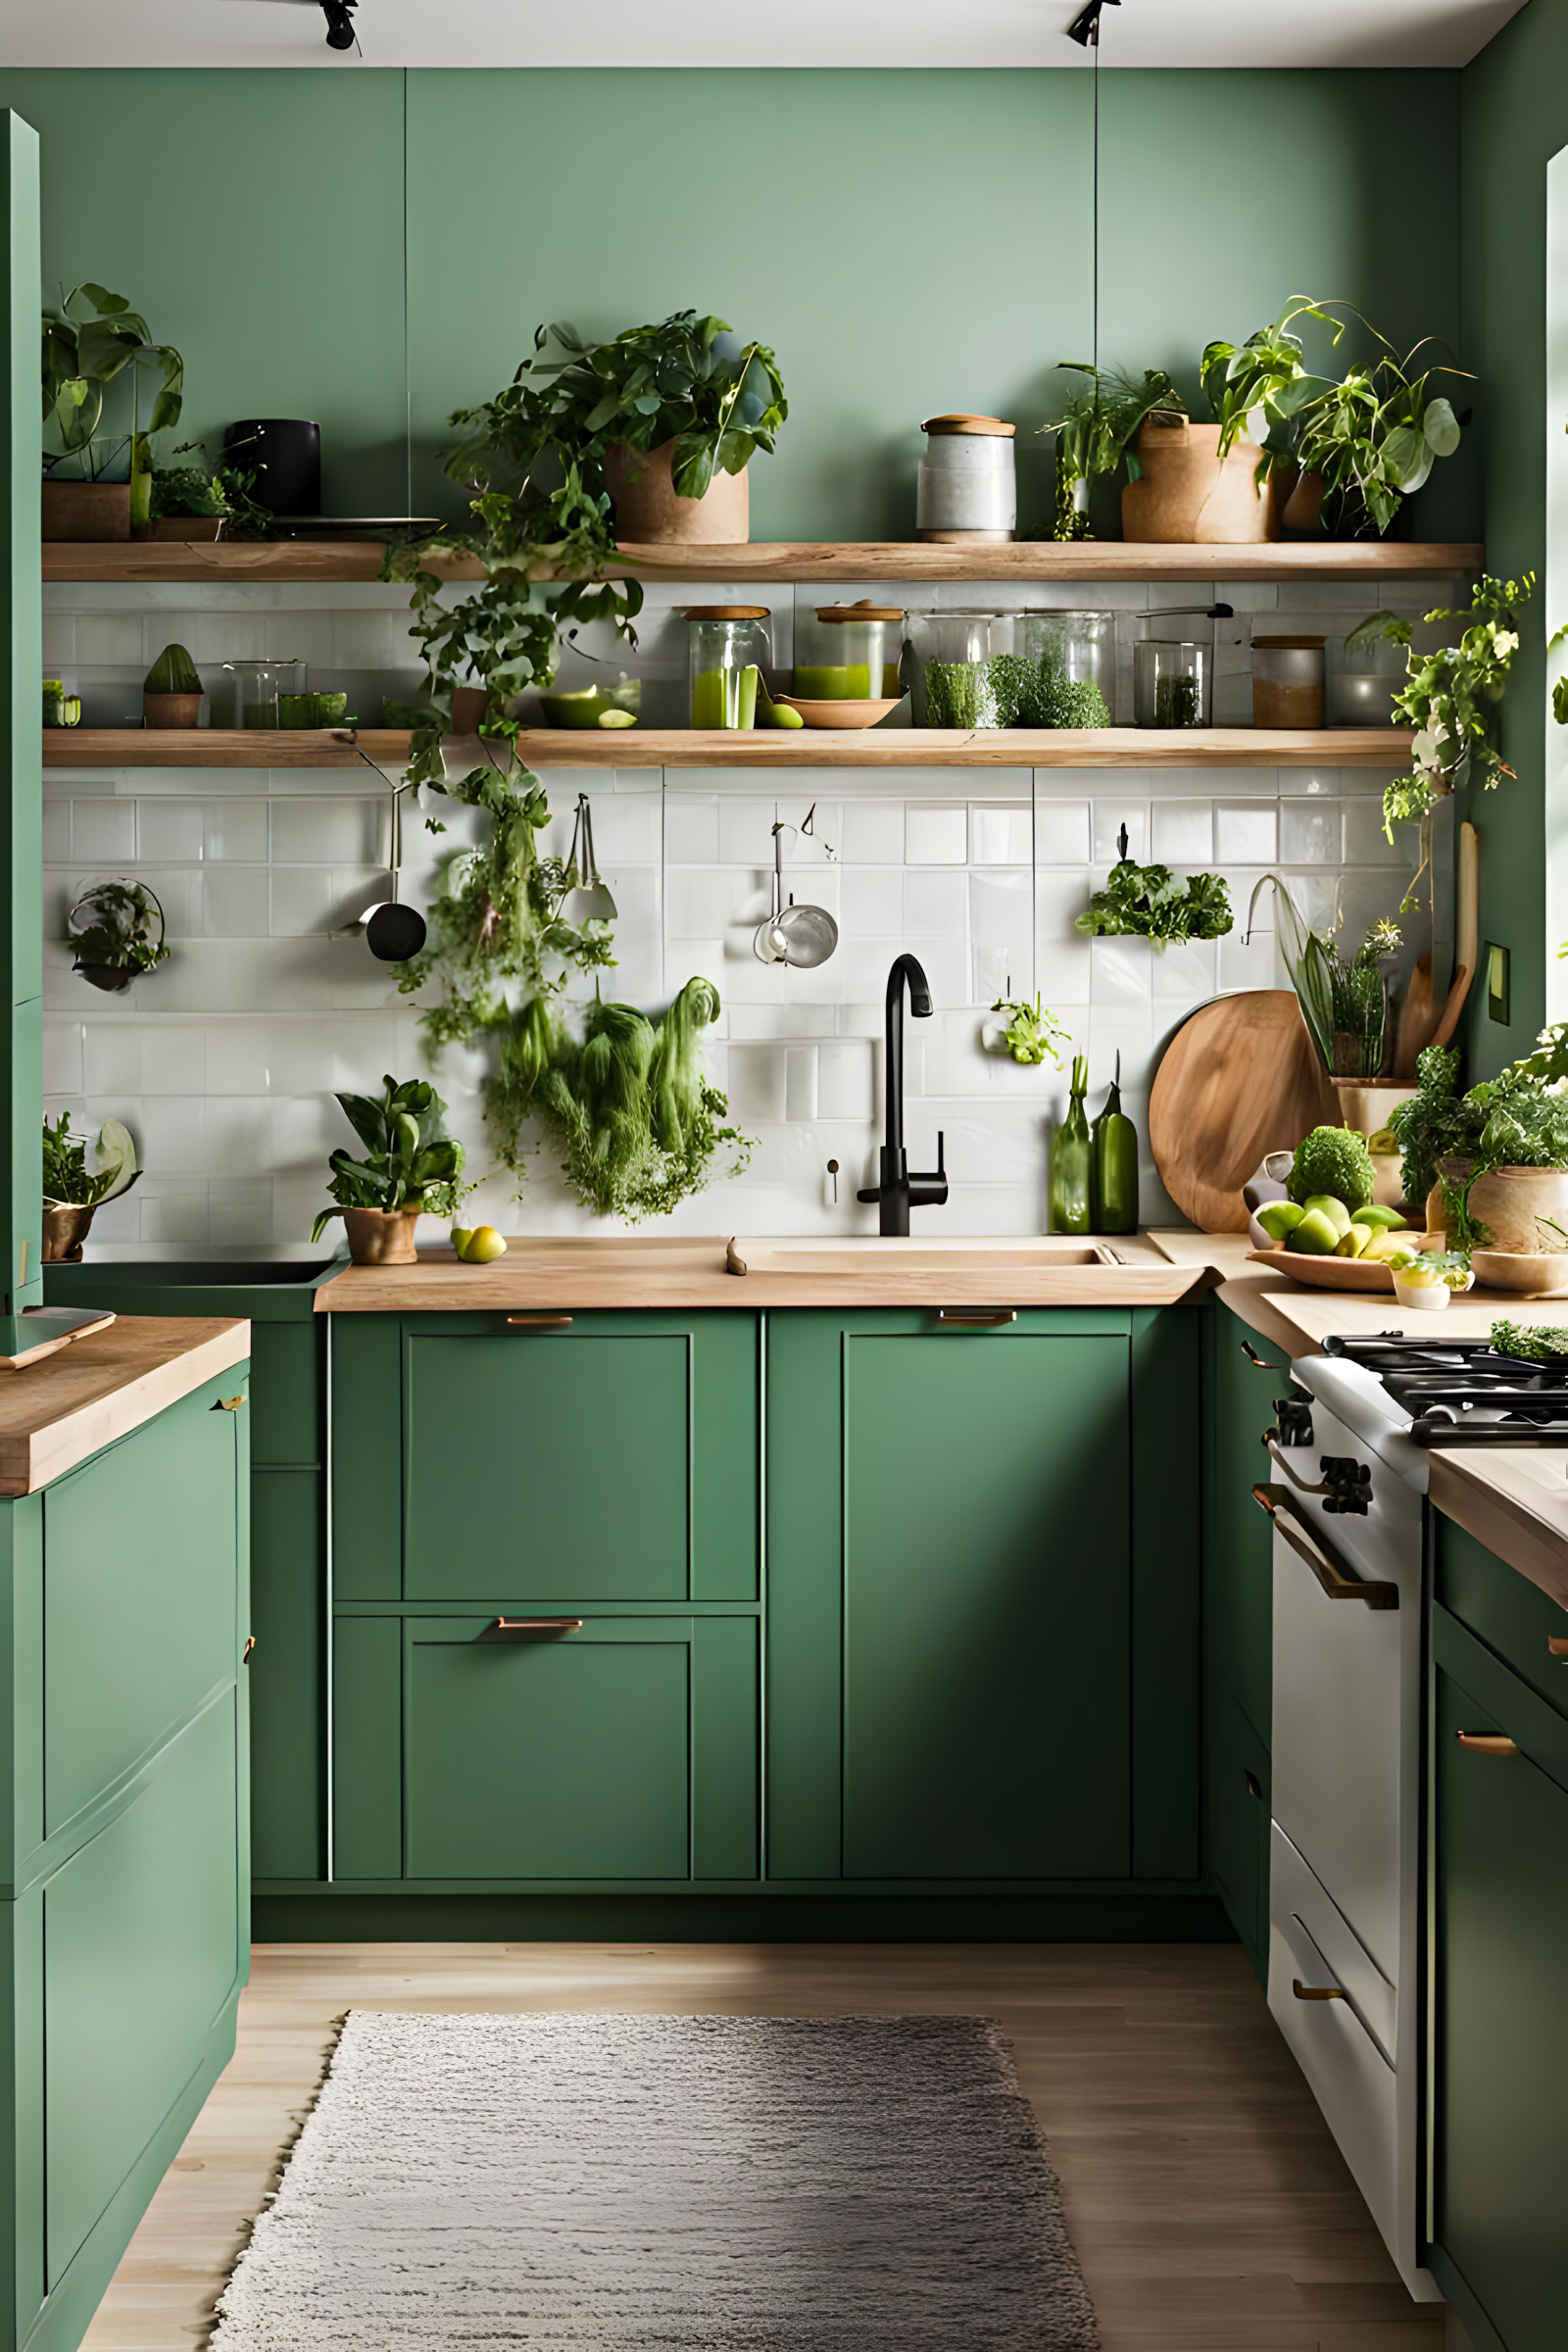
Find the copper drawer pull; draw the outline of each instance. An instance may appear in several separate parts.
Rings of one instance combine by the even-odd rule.
[[[1242,1339],[1240,1346],[1245,1357],[1252,1367],[1276,1374],[1284,1368],[1270,1364],[1258,1354],[1248,1341]]]
[[[952,1328],[989,1329],[1014,1324],[1017,1319],[1017,1310],[1013,1308],[982,1309],[938,1309],[937,1320],[939,1325]]]
[[[247,1637],[242,1654],[241,1665],[248,1665],[257,1645],[256,1639],[253,1634]]]
[[[227,1399],[220,1399],[217,1400],[214,1408],[227,1412],[235,1411],[245,1404],[247,1400],[244,1394]]]
[[[1555,1658],[1568,1661],[1568,1639],[1547,1637],[1547,1646],[1549,1654]]]
[[[551,1618],[537,1617],[511,1619],[500,1616],[476,1638],[481,1642],[510,1642],[564,1635],[580,1630],[584,1622],[581,1618],[556,1617]]]
[[[553,1332],[569,1330],[574,1319],[570,1314],[559,1315],[540,1314],[536,1315],[511,1315],[506,1318],[507,1328],[539,1332]]]
[[[1398,1608],[1398,1586],[1382,1580],[1361,1580],[1348,1575],[1291,1510],[1289,1490],[1282,1486],[1253,1485],[1252,1496],[1273,1520],[1276,1530],[1312,1571],[1325,1594],[1331,1599],[1359,1600],[1372,1610],[1391,1610]]]
[[[1307,1986],[1298,1979],[1293,1979],[1293,1993],[1297,1999],[1306,2001],[1326,2001],[1346,1998],[1343,1989],[1337,1986]]]
[[[1516,1756],[1522,1752],[1517,1743],[1509,1738],[1499,1735],[1478,1735],[1460,1731],[1455,1734],[1459,1744],[1469,1752],[1491,1757],[1503,1757]]]

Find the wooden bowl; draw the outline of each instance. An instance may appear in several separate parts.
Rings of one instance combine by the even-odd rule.
[[[1256,1262],[1308,1287],[1353,1292],[1395,1294],[1392,1268],[1385,1262],[1321,1255],[1278,1248],[1248,1251],[1250,1261]]]
[[[781,694],[773,696],[774,702],[799,711],[805,728],[841,729],[865,729],[873,726],[899,707],[902,698],[858,700],[835,700],[798,697]]]
[[[1489,1250],[1476,1250],[1471,1252],[1471,1266],[1478,1283],[1487,1288],[1507,1292],[1526,1298],[1550,1298],[1568,1295],[1568,1253],[1519,1253]]]

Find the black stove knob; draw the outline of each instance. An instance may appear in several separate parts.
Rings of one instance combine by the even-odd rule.
[[[1272,1400],[1276,1417],[1276,1435],[1279,1444],[1289,1446],[1311,1446],[1314,1441],[1310,1404],[1307,1400],[1298,1397],[1285,1397]]]
[[[1353,1458],[1324,1456],[1319,1459],[1323,1477],[1332,1492],[1324,1498],[1323,1509],[1329,1514],[1367,1515],[1371,1493],[1371,1468]]]

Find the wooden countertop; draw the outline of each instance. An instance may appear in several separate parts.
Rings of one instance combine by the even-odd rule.
[[[250,1323],[244,1319],[120,1317],[106,1329],[72,1343],[34,1368],[0,1373],[0,1496],[14,1497],[37,1492],[250,1354]]]
[[[317,1312],[364,1312],[695,1309],[756,1310],[768,1307],[985,1305],[1093,1307],[1155,1306],[1200,1297],[1213,1281],[1202,1253],[1177,1264],[1146,1236],[1118,1237],[1114,1245],[1125,1264],[1029,1269],[902,1267],[858,1260],[839,1271],[726,1273],[726,1237],[510,1240],[506,1256],[485,1267],[463,1265],[447,1243],[421,1249],[416,1266],[352,1267],[317,1289]]]

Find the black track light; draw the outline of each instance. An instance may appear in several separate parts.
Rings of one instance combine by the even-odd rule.
[[[1102,11],[1107,0],[1086,0],[1086,4],[1067,28],[1067,36],[1082,46],[1099,48]],[[1109,5],[1120,5],[1120,0],[1108,0]]]
[[[325,42],[328,46],[339,51],[346,51],[357,46],[357,38],[353,19],[353,12],[358,0],[320,0],[326,23]],[[1092,4],[1098,8],[1101,0],[1092,0]]]

